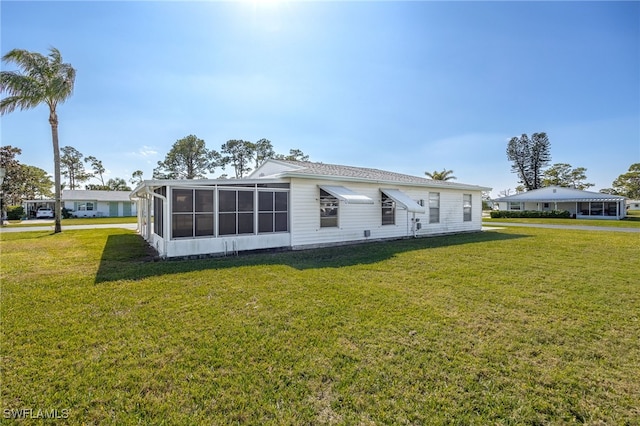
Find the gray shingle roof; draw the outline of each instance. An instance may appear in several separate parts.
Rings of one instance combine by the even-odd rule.
[[[441,181],[435,180],[377,169],[321,163],[286,160],[276,160],[279,162],[288,164],[294,166],[295,170],[283,172],[281,176],[294,176],[301,177],[307,176],[346,178],[350,180],[369,181],[427,186],[459,188],[463,188],[489,189],[483,187],[446,181]]]
[[[61,199],[65,201],[131,201],[129,197],[130,191],[111,191],[89,190],[63,190]]]

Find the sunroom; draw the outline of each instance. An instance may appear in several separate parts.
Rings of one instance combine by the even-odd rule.
[[[247,250],[283,247],[290,246],[289,223],[289,183],[278,181],[243,182],[236,184],[228,180],[204,180],[200,181],[148,181],[133,192],[141,207],[138,214],[138,227],[142,236],[164,257],[190,256],[217,253],[224,254]]]

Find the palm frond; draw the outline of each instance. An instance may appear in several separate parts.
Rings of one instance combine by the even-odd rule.
[[[65,101],[73,93],[75,77],[75,69],[69,64],[63,63],[60,52],[56,48],[51,48],[48,58],[40,54],[19,49],[12,50],[1,58],[6,62],[11,62],[17,65],[21,72],[11,71],[2,71],[0,77],[0,92],[6,92],[9,96],[1,101],[0,113],[5,114],[11,112],[17,108],[22,109],[33,108],[41,103],[46,103],[54,114],[57,105]]]

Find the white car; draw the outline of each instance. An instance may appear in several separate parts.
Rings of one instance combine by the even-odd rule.
[[[36,212],[36,217],[37,219],[46,218],[54,218],[54,214],[53,210],[49,208],[41,207]]]

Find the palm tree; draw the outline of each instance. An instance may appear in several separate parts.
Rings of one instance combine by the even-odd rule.
[[[428,172],[424,172],[426,176],[433,180],[438,180],[445,181],[458,179],[456,177],[452,175],[453,171],[444,169],[443,170],[442,172],[435,171],[432,173]]]
[[[70,97],[73,91],[76,71],[70,64],[63,63],[61,54],[57,49],[51,47],[48,56],[15,48],[2,57],[3,62],[12,62],[16,64],[20,71],[0,71],[0,92],[5,92],[9,95],[0,101],[0,116],[11,112],[18,108],[22,110],[34,108],[45,102],[49,108],[49,122],[51,126],[54,158],[55,204],[55,233],[61,232],[61,195],[60,172],[60,160],[58,136],[58,117],[56,111],[56,107]]]

